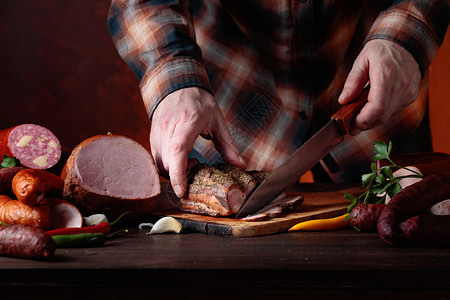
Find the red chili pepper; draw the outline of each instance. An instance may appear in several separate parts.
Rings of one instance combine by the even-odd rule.
[[[110,229],[110,225],[106,222],[102,222],[98,224],[99,225],[77,228],[63,228],[47,231],[45,232],[51,236],[62,235],[69,235],[87,233],[100,233],[105,234],[109,233]]]

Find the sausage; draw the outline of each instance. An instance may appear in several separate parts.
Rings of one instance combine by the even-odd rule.
[[[51,208],[51,204],[43,204],[31,207],[17,200],[14,200],[9,197],[5,195],[0,195],[0,222],[11,224],[20,224],[43,229],[46,230],[50,229],[52,227],[50,214]]]
[[[54,255],[56,248],[55,242],[53,240],[44,230],[23,225],[8,225],[6,226],[0,226],[0,255],[6,256],[35,259],[46,259],[50,258]]]
[[[0,130],[0,157],[7,155],[11,157],[15,157],[20,160],[21,165],[29,168],[42,169],[47,169],[53,166],[59,161],[61,154],[61,146],[59,141],[51,131],[44,127],[33,124],[24,124],[6,129]]]
[[[43,200],[45,195],[53,195],[62,197],[62,192],[64,185],[64,181],[56,175],[40,169],[27,169],[18,172],[14,177],[12,183],[12,189],[18,200],[30,206],[38,205]]]
[[[416,167],[422,175],[427,176],[438,173],[444,172],[450,169],[450,157],[449,159],[441,160],[428,163],[417,164],[413,166]]]
[[[12,190],[12,181],[14,176],[20,171],[24,170],[26,168],[22,167],[10,167],[6,168],[0,169],[0,194],[5,194]]]
[[[379,234],[381,239],[392,245],[396,245],[404,241],[404,235],[402,235],[398,225],[409,218],[422,214],[433,205],[443,200],[450,198],[450,186],[448,182],[450,178],[450,172],[441,172],[443,173],[433,174],[414,184],[406,187],[392,198],[380,215],[377,226]]]
[[[379,217],[386,205],[384,204],[360,204],[351,211],[349,220],[352,225],[356,228],[361,231],[368,232],[378,232],[377,226]]]
[[[399,224],[399,227],[402,232],[408,239],[408,240],[418,244],[435,245],[450,245],[450,215],[420,215],[410,218],[403,222]]]

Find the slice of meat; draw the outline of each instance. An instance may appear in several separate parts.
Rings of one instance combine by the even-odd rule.
[[[250,174],[244,170],[236,166],[226,163],[219,163],[212,166],[230,176],[239,186],[239,187],[244,194],[244,197],[247,198],[249,194],[253,191],[260,182],[261,181],[257,173],[255,177]]]
[[[199,214],[204,214],[214,216],[226,216],[234,214],[238,212],[244,201],[244,193],[240,190],[239,186],[230,176],[219,170],[211,166],[204,164],[198,164],[191,169],[188,175],[188,189],[186,195],[180,199],[179,207],[182,211]]]
[[[61,175],[64,179],[63,198],[73,203],[79,208],[83,215],[89,215],[99,213],[107,215],[109,219],[114,219],[123,213],[128,211],[127,218],[135,218],[147,215],[153,211],[156,206],[156,197],[160,192],[161,188],[159,176],[152,156],[144,147],[132,139],[119,135],[108,134],[94,136],[80,143],[72,152]]]
[[[71,203],[57,198],[49,198],[45,200],[50,204],[51,208],[50,215],[52,225],[52,229],[65,228],[78,228],[82,227],[83,223],[83,218],[78,208]]]
[[[53,166],[59,161],[61,154],[61,146],[59,141],[51,131],[41,126],[33,124],[24,124],[6,129],[0,131],[0,157],[7,155],[11,157],[15,157],[20,160],[21,165],[29,168],[40,169],[47,169]]]
[[[261,221],[277,217],[294,209],[298,207],[304,200],[302,195],[298,195],[288,196],[284,193],[283,193],[266,206],[261,209],[256,213],[241,219],[241,220],[254,222],[255,221]]]

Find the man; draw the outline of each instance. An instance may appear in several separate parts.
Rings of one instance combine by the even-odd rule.
[[[108,26],[119,53],[139,78],[142,97],[152,123],[150,135],[151,150],[161,174],[169,177],[178,197],[185,193],[188,168],[192,158],[211,163],[221,158],[233,164],[250,169],[274,169],[321,127],[340,106],[354,100],[366,85],[370,83],[368,102],[357,116],[350,137],[337,147],[314,168],[315,178],[327,177],[335,182],[359,180],[359,176],[368,166],[372,156],[374,140],[393,140],[396,147],[410,152],[430,149],[428,140],[423,148],[423,135],[417,134],[426,125],[426,96],[417,98],[421,81],[445,35],[448,24],[448,5],[446,1],[313,1],[204,0],[192,1],[192,8],[187,1],[137,1],[113,0],[110,11]]]

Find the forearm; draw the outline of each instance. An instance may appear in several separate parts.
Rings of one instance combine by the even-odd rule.
[[[446,32],[449,20],[449,15],[448,4],[446,0],[430,0],[426,1],[408,0],[397,3],[381,13],[373,25],[367,37],[366,42],[375,39],[386,39],[395,42],[403,47],[411,53],[419,65],[422,76],[424,75],[443,40]]]
[[[195,40],[194,31],[188,1],[180,1],[170,4],[159,1],[157,5],[150,1],[137,1],[113,0],[108,17],[108,27],[114,42],[120,55],[138,77],[145,106],[150,117],[161,100],[173,91],[186,87],[196,86],[210,89],[206,73],[202,63],[201,52]]]

